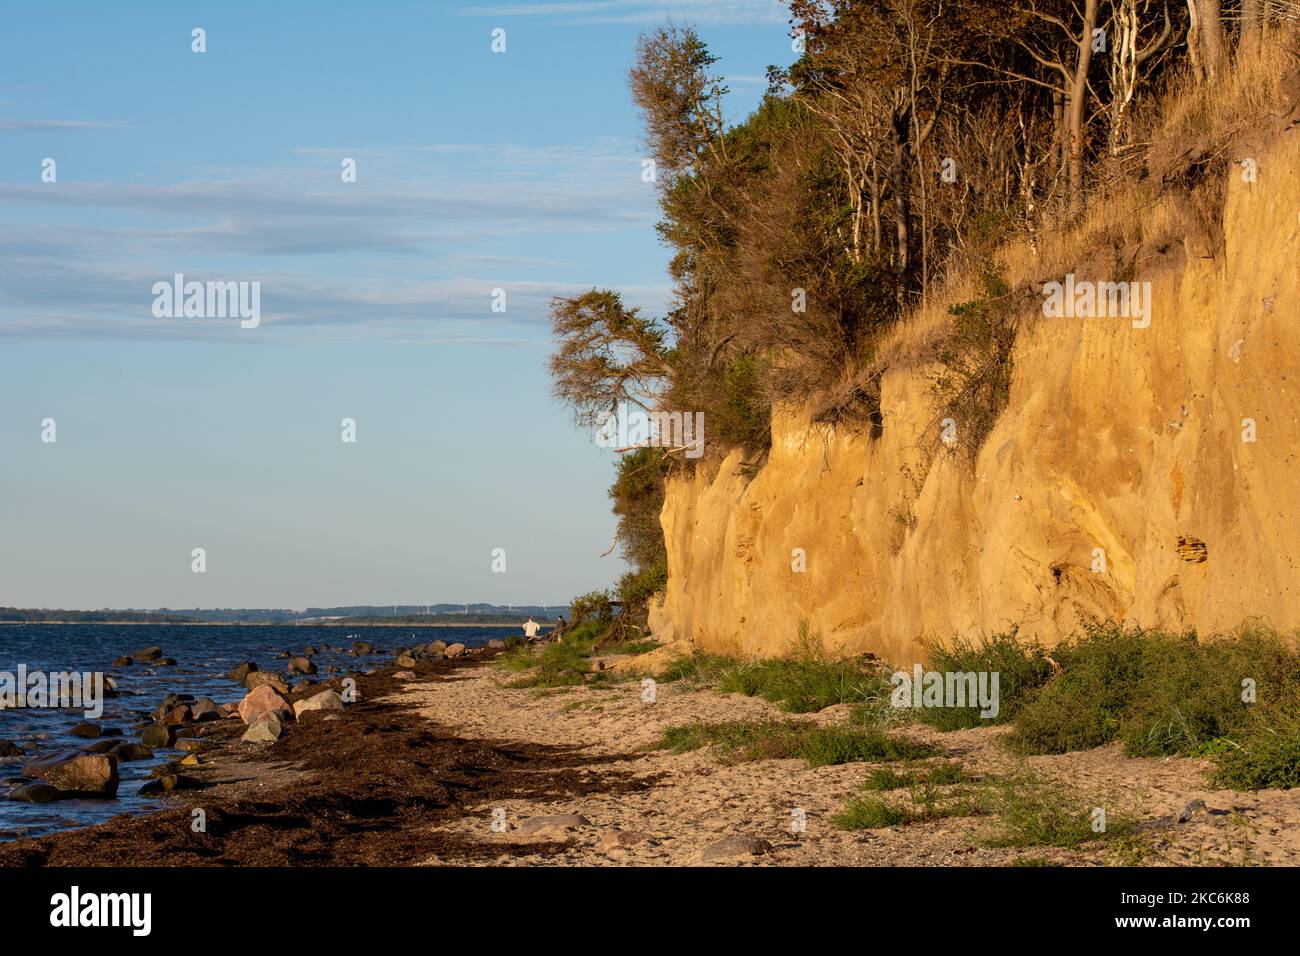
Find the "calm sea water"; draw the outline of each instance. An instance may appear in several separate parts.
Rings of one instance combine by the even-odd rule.
[[[30,671],[102,671],[116,680],[120,696],[104,700],[103,725],[121,727],[126,740],[139,741],[131,725],[147,717],[169,692],[210,697],[219,704],[240,700],[245,690],[223,676],[244,660],[254,661],[261,669],[283,673],[285,664],[279,652],[300,653],[308,644],[316,647],[317,681],[326,678],[325,668],[333,663],[344,673],[391,666],[394,649],[439,639],[474,646],[522,632],[519,627],[463,627],[409,628],[391,627],[28,624],[0,626],[0,670],[15,674],[22,663]],[[154,760],[119,762],[120,782],[117,800],[63,800],[43,805],[0,799],[0,841],[103,822],[115,814],[147,812],[162,805],[157,798],[139,796],[138,789],[150,776],[151,769],[178,753],[161,749]],[[23,766],[35,755],[80,747],[92,742],[69,734],[70,729],[85,718],[81,711],[29,708],[0,710],[0,739],[16,742],[26,753],[23,757],[0,758],[0,779],[21,775]],[[134,665],[122,668],[111,667],[116,658],[156,644],[177,666]],[[387,654],[352,658],[346,653],[354,641],[367,641]]]

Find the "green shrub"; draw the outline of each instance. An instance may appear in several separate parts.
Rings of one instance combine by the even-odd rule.
[[[831,819],[834,826],[848,830],[864,830],[886,828],[916,821],[915,815],[907,809],[873,795],[861,795],[850,800],[842,811]]]
[[[980,716],[980,707],[944,708],[925,707],[916,709],[916,717],[923,722],[944,730],[960,729],[1010,721],[1035,691],[1046,683],[1054,671],[1046,652],[1039,644],[1018,641],[1016,630],[980,638],[977,643],[963,637],[929,647],[932,670],[943,672],[982,672],[999,674],[999,710],[996,717],[986,718]]]
[[[1137,756],[1206,754],[1233,751],[1222,742],[1233,739],[1242,747],[1263,724],[1252,718],[1252,707],[1269,708],[1269,702],[1293,699],[1300,686],[1300,661],[1275,635],[1257,630],[1234,640],[1199,641],[1194,633],[1179,635],[1114,626],[1088,628],[1082,636],[1053,651],[1063,670],[1017,710],[1009,743],[1023,753],[1060,753],[1091,748],[1117,739],[1123,741],[1126,753]],[[1242,702],[1242,682],[1246,677],[1255,681],[1260,704]]]
[[[1216,784],[1240,790],[1256,790],[1270,788],[1290,789],[1300,786],[1300,718],[1293,712],[1272,722],[1262,717],[1242,739],[1241,743],[1230,746],[1218,755],[1218,768],[1213,776]]]

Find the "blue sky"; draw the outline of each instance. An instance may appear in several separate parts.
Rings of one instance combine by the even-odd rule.
[[[0,605],[63,607],[278,606],[432,601],[557,602],[613,581],[624,568],[607,550],[615,527],[606,495],[614,462],[549,398],[549,298],[602,285],[655,312],[667,303],[666,250],[656,241],[654,187],[641,182],[641,129],[625,83],[637,34],[668,19],[695,24],[721,59],[733,118],[757,105],[767,64],[790,61],[784,6],[775,0],[608,0],[497,4],[462,2],[166,2],[6,4],[0,23]],[[188,279],[261,282],[261,325],[243,330],[235,318],[154,318],[152,284],[180,272]],[[207,550],[207,573],[190,572],[192,548]],[[357,420],[356,444],[340,441],[341,419]],[[206,30],[207,53],[191,52],[191,30]],[[491,571],[492,548],[506,549],[506,573]],[[506,53],[491,52],[492,29],[506,30]],[[56,420],[57,442],[40,441],[44,418]],[[341,182],[343,159],[356,160],[357,182]],[[494,288],[506,289],[506,312],[491,311]],[[56,182],[40,181],[44,159],[55,159]]]

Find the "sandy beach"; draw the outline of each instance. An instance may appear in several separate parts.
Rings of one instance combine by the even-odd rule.
[[[0,846],[0,865],[272,865],[631,865],[924,866],[1042,864],[1091,866],[1112,864],[1293,865],[1300,860],[1300,805],[1283,791],[1248,793],[1206,789],[1204,760],[1125,758],[1116,744],[1064,756],[1017,758],[999,743],[999,727],[944,732],[904,723],[891,732],[929,744],[973,775],[1001,775],[1027,767],[1041,778],[1062,781],[1079,800],[1097,801],[1137,823],[1130,837],[1069,848],[987,846],[994,820],[980,813],[868,830],[842,830],[831,824],[875,765],[861,762],[811,768],[800,758],[738,762],[707,748],[681,753],[652,748],[666,728],[698,721],[758,721],[788,717],[763,699],[659,683],[653,703],[644,701],[640,680],[542,690],[506,686],[514,677],[480,656],[422,662],[399,679],[387,668],[362,679],[360,700],[333,720],[309,713],[284,738],[264,748],[238,742],[243,723],[235,718],[202,727],[200,764],[181,768],[194,788],[175,791],[170,809]],[[849,707],[839,704],[805,718],[823,725],[846,720]],[[206,833],[190,826],[199,807],[207,816]],[[605,667],[621,667],[627,660],[607,656]]]

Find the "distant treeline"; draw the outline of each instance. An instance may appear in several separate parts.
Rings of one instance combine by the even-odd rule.
[[[441,603],[425,605],[368,605],[325,608],[309,607],[297,617],[381,617],[385,618],[406,617],[452,616],[472,620],[475,615],[506,615],[511,621],[528,617],[551,617],[568,613],[568,606],[511,605],[505,607],[487,603],[454,604]]]
[[[344,625],[402,625],[421,626],[442,625],[446,626],[465,625],[498,625],[502,626],[521,625],[529,618],[529,614],[461,614],[375,615],[335,618],[328,623]],[[553,617],[538,613],[531,616],[543,624],[553,623]]]
[[[0,609],[0,622],[18,623],[69,622],[100,623],[147,622],[162,623],[199,623],[195,618],[166,613],[138,610],[101,610],[93,611],[50,609],[23,609],[8,607]]]
[[[363,624],[489,624],[510,625],[524,622],[530,616],[542,622],[552,621],[559,615],[569,616],[569,606],[524,606],[506,608],[489,604],[439,604],[433,605],[346,606],[329,608],[309,608],[305,610],[248,608],[120,610],[79,610],[0,608],[0,623],[41,622],[93,622],[110,623],[135,622],[164,623],[263,624],[288,624],[328,620],[332,623]]]

